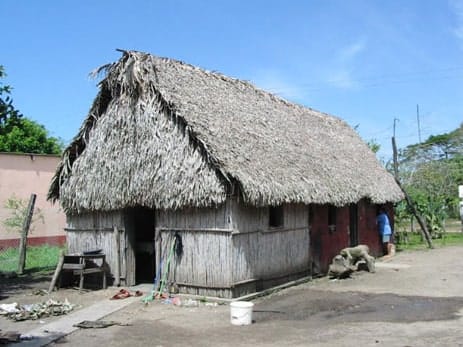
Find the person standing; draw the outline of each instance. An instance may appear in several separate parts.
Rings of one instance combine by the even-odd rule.
[[[377,221],[378,231],[380,235],[381,240],[383,249],[383,255],[391,255],[392,242],[391,237],[392,239],[392,230],[388,216],[384,207],[380,207],[377,217]]]

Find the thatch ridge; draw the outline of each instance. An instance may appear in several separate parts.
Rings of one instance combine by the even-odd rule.
[[[147,206],[154,204],[159,208],[208,205],[222,202],[233,187],[238,188],[245,202],[258,206],[288,202],[346,204],[368,198],[377,203],[402,199],[402,193],[392,178],[377,161],[374,155],[356,133],[343,120],[287,101],[257,88],[248,82],[235,79],[168,58],[159,58],[145,53],[124,51],[120,61],[105,66],[106,76],[100,84],[100,91],[81,129],[63,155],[63,159],[50,189],[49,198],[59,198],[64,207],[72,210],[87,209],[114,209],[126,207],[135,203]],[[181,153],[201,162],[201,174],[194,177],[188,173],[195,165],[183,166],[182,180],[189,176],[193,185],[202,181],[200,176],[208,177],[193,194],[186,180],[184,190],[190,193],[179,196],[159,197],[160,192],[147,194],[152,198],[134,200],[126,194],[118,200],[118,204],[97,203],[106,193],[102,191],[90,194],[91,188],[73,176],[79,175],[86,176],[86,172],[75,168],[86,167],[85,162],[101,165],[104,159],[94,162],[85,153],[93,137],[107,136],[112,130],[99,125],[109,121],[104,118],[121,118],[121,112],[126,112],[125,118],[152,125],[144,140],[150,143],[150,132],[165,131],[170,142],[175,129],[166,125],[161,129],[151,123],[150,118],[160,121],[165,117],[175,124],[179,143],[186,140],[193,150],[178,149]],[[137,180],[133,173],[122,165],[115,165],[110,174],[117,182]],[[149,166],[150,157],[142,155],[133,164],[142,169],[141,162]],[[167,173],[163,181],[166,187],[172,184],[173,173]],[[93,156],[101,156],[105,149],[92,146]],[[139,189],[152,190],[147,177]],[[62,188],[69,192],[81,192],[63,199]],[[134,140],[123,146],[143,146]],[[125,128],[137,127],[122,120]],[[121,141],[114,135],[110,141]],[[102,142],[100,147],[111,146]],[[183,161],[179,155],[175,160]]]

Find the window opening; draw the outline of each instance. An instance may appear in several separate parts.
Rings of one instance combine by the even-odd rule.
[[[284,210],[282,205],[278,206],[270,206],[269,209],[269,226],[272,227],[282,227],[284,224]]]
[[[331,204],[328,208],[328,227],[330,231],[332,231],[336,230],[336,223],[337,207],[332,205]]]

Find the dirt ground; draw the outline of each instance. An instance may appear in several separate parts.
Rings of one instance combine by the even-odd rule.
[[[49,273],[27,274],[13,278],[0,277],[0,304],[5,304],[16,303],[23,305],[45,302],[50,299],[62,302],[67,299],[71,304],[75,305],[74,310],[78,310],[85,307],[102,300],[106,300],[112,296],[118,290],[115,288],[109,288],[105,290],[96,290],[84,289],[81,293],[77,288],[73,287],[62,288],[57,291],[53,291],[49,296],[45,293],[49,288],[53,272]],[[5,331],[15,331],[23,333],[60,318],[60,316],[56,316],[41,318],[37,320],[28,320],[17,322],[10,320],[0,315],[0,330]]]
[[[176,306],[155,301],[147,305],[137,302],[104,318],[124,324],[100,329],[81,329],[56,342],[55,345],[74,346],[97,346],[102,344],[116,346],[273,346],[281,345],[302,346],[463,346],[463,265],[462,261],[463,247],[449,247],[434,250],[400,253],[390,260],[377,260],[377,273],[358,272],[351,279],[339,280],[319,279],[254,300],[253,324],[248,326],[234,326],[230,324],[230,309],[227,304],[214,306],[203,303],[196,307]],[[107,300],[116,289],[112,288],[81,294],[69,288],[55,293],[85,306],[100,300]],[[23,288],[22,292],[16,289],[9,294],[2,291],[1,303],[9,302],[13,299],[19,299],[36,301],[37,297],[29,294],[32,288]],[[9,323],[20,330],[23,324],[41,324],[37,323]],[[0,318],[0,328],[4,329],[5,318]]]

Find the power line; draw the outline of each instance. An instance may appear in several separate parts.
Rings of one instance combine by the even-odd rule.
[[[395,75],[386,75],[375,77],[355,78],[357,79],[349,78],[349,83],[355,86],[356,85],[360,87],[381,87],[385,85],[409,83],[425,79],[431,81],[453,79],[463,79],[463,74],[454,74],[456,73],[448,74],[451,72],[463,72],[463,67],[453,67],[455,68],[450,68],[417,72],[404,73]],[[318,82],[297,84],[294,85],[299,89],[309,92],[319,91],[334,88],[328,85],[341,84],[345,82],[345,79],[339,78],[341,79],[330,79]],[[271,92],[278,95],[284,94],[284,90],[272,89]],[[440,74],[432,77],[434,72],[438,72]],[[321,88],[320,85],[324,85]]]

